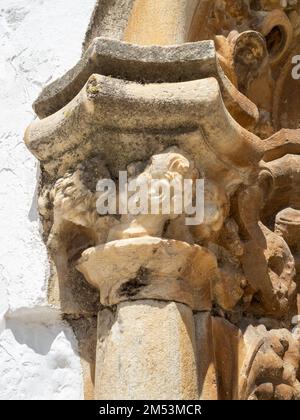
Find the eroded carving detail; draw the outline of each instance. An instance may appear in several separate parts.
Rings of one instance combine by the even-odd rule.
[[[94,26],[100,14],[96,8],[87,39],[94,33],[102,36],[91,41],[80,62],[65,76],[45,89],[34,105],[40,118],[27,129],[25,140],[30,150],[41,161],[42,177],[39,206],[47,241],[58,279],[53,276],[50,300],[60,304],[64,314],[72,317],[93,316],[99,311],[95,398],[157,398],[157,389],[167,398],[264,399],[300,399],[299,370],[300,359],[297,332],[291,330],[298,321],[300,268],[300,174],[299,108],[288,100],[289,92],[300,88],[291,77],[290,57],[298,51],[300,17],[298,1],[260,0],[173,1],[174,26],[158,22],[155,35],[151,38],[152,23],[144,13],[165,15],[169,0],[145,7],[138,0],[124,2],[127,22],[114,29],[112,39],[108,39],[106,17],[99,31]],[[120,171],[127,171],[130,180],[149,185],[152,179],[190,181],[193,186],[198,178],[204,178],[204,219],[194,227],[185,223],[186,214],[175,213],[176,198],[154,193],[150,188],[146,201],[156,196],[157,214],[115,214],[101,216],[97,210],[97,201],[102,193],[95,188],[100,179],[118,180]],[[158,326],[161,321],[169,339],[159,337]],[[166,214],[161,211],[167,198],[171,198],[171,208]],[[116,343],[117,337],[126,348],[125,357]],[[140,328],[146,328],[147,339],[141,339]],[[130,41],[140,39],[147,45],[133,45]],[[195,200],[195,188],[188,199],[191,206]],[[163,377],[156,368],[155,363],[162,366]],[[117,2],[109,10],[113,16]],[[58,299],[52,290],[60,289]],[[139,339],[135,344],[132,330]]]

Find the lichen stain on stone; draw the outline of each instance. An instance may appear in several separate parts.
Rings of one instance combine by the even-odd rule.
[[[141,267],[138,271],[136,277],[128,281],[121,286],[118,293],[120,297],[126,296],[129,297],[133,297],[137,295],[143,287],[146,287],[149,283],[149,271],[146,267]]]

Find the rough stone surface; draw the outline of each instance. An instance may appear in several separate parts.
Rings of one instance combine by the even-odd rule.
[[[143,236],[142,238],[126,239],[113,242],[86,251],[79,262],[79,269],[90,283],[99,288],[102,302],[105,306],[117,304],[122,301],[148,299],[175,301],[187,304],[194,310],[209,310],[211,306],[211,285],[217,274],[217,265],[214,256],[206,250],[198,246],[192,246],[184,242],[172,240],[163,240],[156,238]],[[103,267],[100,275],[99,266]]]
[[[95,395],[97,399],[187,399],[194,400],[198,399],[198,388],[196,368],[195,328],[192,311],[187,306],[180,304],[146,300],[138,302],[121,303],[114,315],[106,310],[99,313],[98,326],[98,338]]]
[[[218,385],[217,374],[215,366],[213,335],[212,324],[212,318],[209,312],[202,312],[194,314],[195,328],[197,355],[198,370],[199,396],[199,400],[218,400]]]

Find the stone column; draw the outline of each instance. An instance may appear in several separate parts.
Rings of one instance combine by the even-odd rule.
[[[162,1],[160,0],[136,0],[133,7],[124,36],[125,41],[137,44],[148,45],[167,45],[180,44],[186,42],[192,20],[199,3],[199,0],[169,0]],[[153,22],[155,21],[156,31],[153,30]]]
[[[198,357],[193,310],[209,310],[211,306],[210,285],[212,273],[216,266],[215,256],[208,251],[196,245],[190,245],[184,242],[144,236],[146,237],[117,240],[85,251],[79,263],[78,268],[90,283],[96,285],[100,290],[102,304],[112,307],[99,312],[96,370],[95,399],[199,399]]]
[[[141,300],[132,302],[123,302],[118,305],[115,314],[105,310],[99,313],[97,354],[95,382],[95,399],[128,399],[132,400],[141,399],[198,399],[198,384],[196,360],[197,356],[193,312],[188,306],[180,303],[151,300]]]

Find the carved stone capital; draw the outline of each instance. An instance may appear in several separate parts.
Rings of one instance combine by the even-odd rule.
[[[212,303],[211,289],[213,281],[218,275],[216,257],[206,249],[196,245],[190,245],[184,242],[150,237],[142,237],[111,242],[85,251],[79,262],[77,267],[91,284],[100,289],[101,302],[104,306],[117,304],[122,301],[146,299],[153,299],[178,302],[186,304],[194,310],[210,310]]]
[[[298,87],[291,78],[291,56],[299,53],[300,11],[298,2],[273,0],[160,0],[155,2],[134,0],[98,1],[87,34],[82,58],[67,74],[44,89],[33,106],[39,117],[27,128],[25,139],[28,148],[41,163],[41,183],[39,209],[52,262],[51,303],[59,304],[64,314],[77,318],[98,316],[95,398],[280,399],[300,399],[299,376],[299,343],[292,325],[299,312],[299,276],[300,146],[299,127]],[[117,201],[123,193],[118,183],[124,170],[130,181],[147,190],[141,211],[123,212],[119,200],[112,213],[98,212],[98,203],[108,195],[97,187],[104,181],[112,181]],[[197,180],[204,179],[202,218],[194,226],[186,224],[187,210],[177,213],[176,206],[185,194],[162,193],[150,185],[155,178],[164,183],[174,180],[181,186],[188,180],[192,187],[187,203],[191,208],[195,201]],[[142,212],[155,197],[156,212]],[[130,190],[126,201],[142,200]],[[168,199],[170,205],[167,211],[162,210]]]

